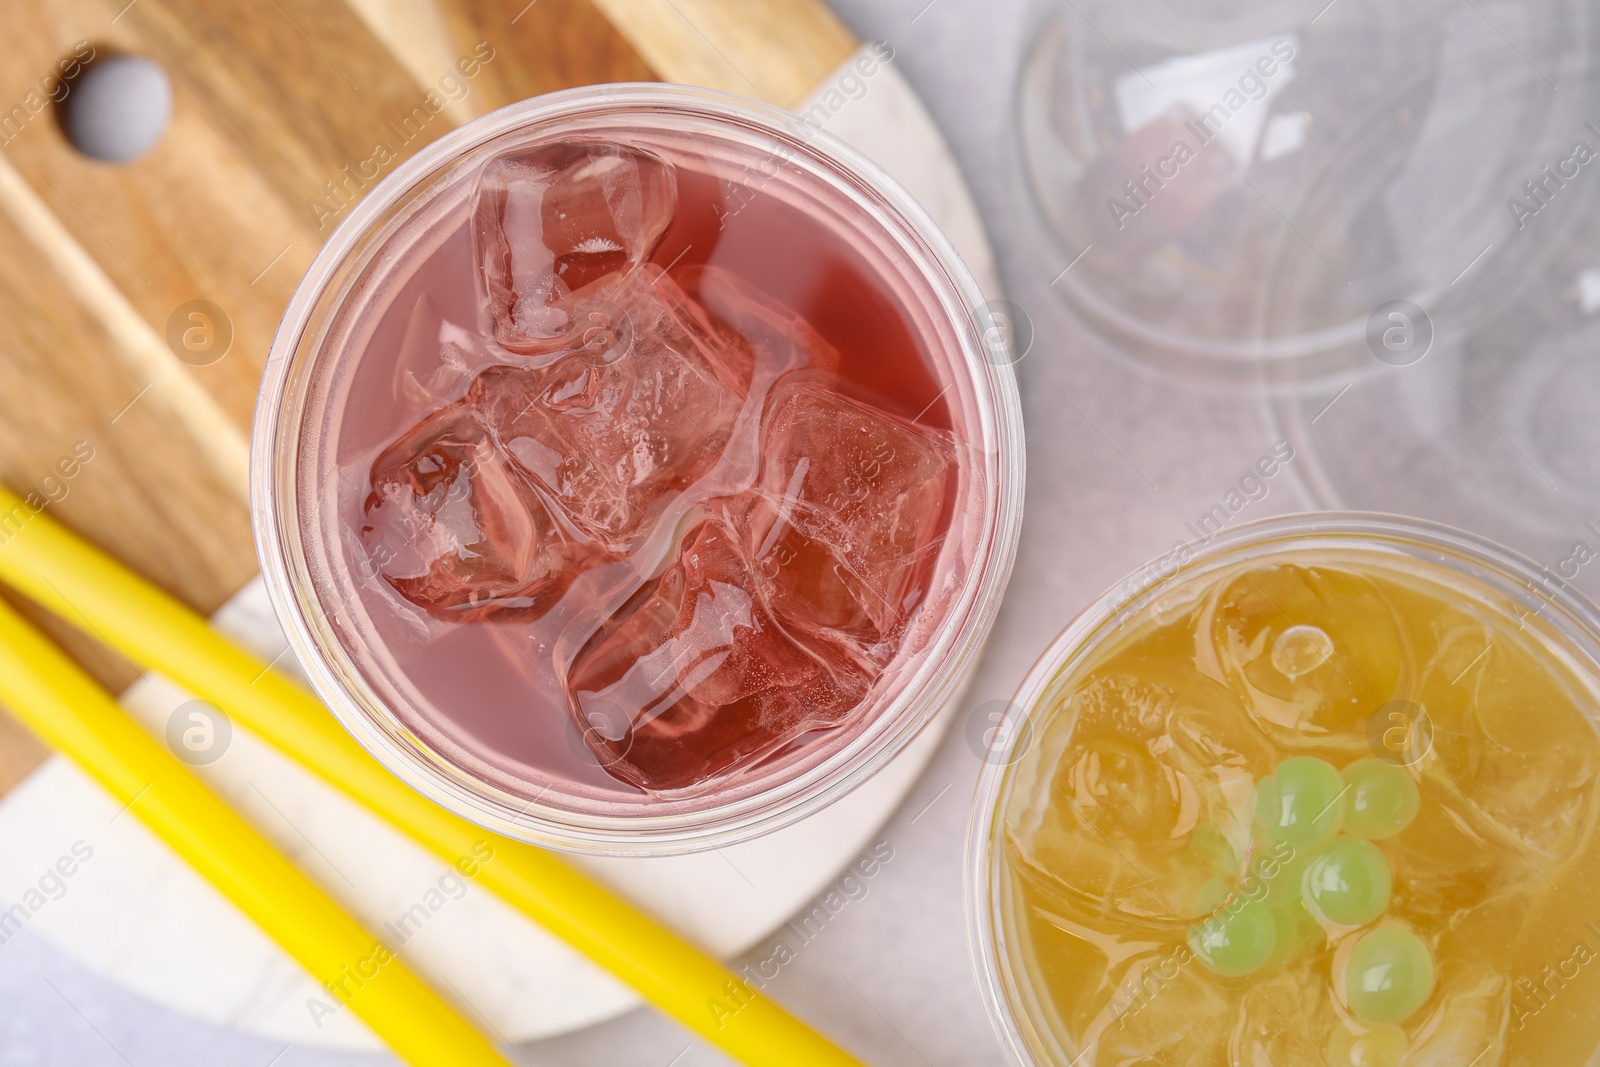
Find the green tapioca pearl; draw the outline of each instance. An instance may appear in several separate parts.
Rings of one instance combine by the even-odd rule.
[[[1384,760],[1368,758],[1357,762],[1344,769],[1342,777],[1348,791],[1345,798],[1344,828],[1350,833],[1362,838],[1381,840],[1398,834],[1414,820],[1420,808],[1421,799],[1417,783],[1404,768]]]
[[[1427,946],[1409,930],[1397,927],[1387,927],[1364,934],[1354,945],[1346,962],[1344,989],[1350,1008],[1364,1021],[1377,1025],[1397,1025],[1410,1017],[1427,1001],[1433,990],[1435,975],[1433,962]]]
[[[1269,904],[1275,906],[1284,899],[1299,899],[1301,878],[1315,853],[1311,850],[1299,849],[1285,842],[1275,842],[1260,851],[1252,862],[1251,871],[1267,888],[1270,895]]]
[[[1225,836],[1213,826],[1200,826],[1191,835],[1188,847],[1191,854],[1211,864],[1218,873],[1227,873],[1234,872],[1237,866],[1237,857],[1233,847]]]
[[[1256,822],[1264,831],[1274,825],[1279,804],[1279,792],[1276,778],[1272,775],[1268,775],[1257,784],[1254,798]]]
[[[1189,928],[1189,945],[1203,965],[1223,977],[1243,977],[1260,969],[1272,958],[1276,944],[1277,924],[1269,909],[1259,902],[1236,898],[1226,909]]]
[[[1347,926],[1360,926],[1377,919],[1389,904],[1392,885],[1390,868],[1383,854],[1370,842],[1357,837],[1341,836],[1323,848],[1312,861],[1304,876],[1303,890],[1306,907],[1315,915],[1333,924]]]
[[[1289,758],[1279,764],[1273,775],[1263,780],[1258,787],[1256,797],[1256,817],[1269,841],[1288,844],[1300,851],[1317,847],[1338,832],[1342,821],[1344,801],[1342,794],[1344,786],[1336,769],[1324,760],[1303,756]]]
[[[1223,906],[1233,894],[1232,886],[1221,877],[1214,877],[1203,886],[1197,895],[1194,907],[1194,914],[1208,915]]]
[[[1280,905],[1269,907],[1276,929],[1274,950],[1268,961],[1269,966],[1281,966],[1295,957],[1301,948],[1317,940],[1323,931],[1311,917],[1299,897]]]

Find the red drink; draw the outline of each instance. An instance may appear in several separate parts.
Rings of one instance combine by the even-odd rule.
[[[971,638],[970,605],[985,578],[993,586],[997,451],[984,380],[974,381],[971,334],[875,228],[883,224],[816,179],[804,147],[648,124],[627,114],[559,135],[502,137],[434,176],[432,188],[366,234],[367,250],[343,281],[311,360],[295,475],[308,575],[353,672],[338,672],[341,695],[363,689],[391,719],[384,728],[477,792],[490,791],[509,806],[578,814],[692,816],[743,802],[910,738],[906,721],[881,721],[939,681],[929,655],[961,629]]]

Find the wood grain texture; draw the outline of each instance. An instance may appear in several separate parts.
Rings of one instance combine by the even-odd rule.
[[[483,39],[496,49],[497,59],[485,66],[472,85],[472,98],[481,114],[529,97],[576,86],[604,82],[651,81],[659,79],[642,57],[589,0],[457,0],[440,0],[445,22],[459,50]]]
[[[0,715],[0,795],[4,795],[42,762],[48,753],[44,746],[35,737],[8,715]]]
[[[199,445],[174,428],[163,410],[141,394],[146,386],[112,350],[115,343],[93,318],[76,312],[75,298],[60,277],[29,254],[27,240],[5,215],[0,214],[0,477],[15,491],[48,501],[52,514],[201,610],[212,610],[254,573],[246,511],[235,495],[222,485]]]
[[[211,465],[221,484],[240,502],[248,501],[248,444],[244,434],[211,395],[200,386],[173,349],[139,313],[134,306],[9,163],[0,158],[0,210],[5,211],[41,261],[58,276],[82,312],[95,320],[107,335],[109,351],[121,356],[134,380],[144,381],[139,397],[149,394],[149,404],[158,407],[183,430],[189,440],[207,443],[200,456]],[[201,313],[198,320],[211,338],[216,339],[214,316]],[[192,319],[186,311],[179,321]]]
[[[820,0],[593,0],[663,80],[703,86],[757,98],[784,108],[796,106],[855,50],[859,43]]]
[[[419,86],[430,86],[454,65],[461,54],[435,0],[346,0],[349,5],[378,40],[386,46]],[[485,113],[470,94],[459,96],[447,91],[444,95],[444,114],[457,126]]]

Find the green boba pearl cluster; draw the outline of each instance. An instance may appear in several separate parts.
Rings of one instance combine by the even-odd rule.
[[[1420,809],[1420,794],[1417,784],[1405,769],[1385,760],[1370,758],[1353,763],[1341,775],[1347,791],[1345,803],[1344,829],[1353,835],[1370,840],[1382,840],[1400,833],[1415,819]]]
[[[1435,979],[1432,957],[1427,947],[1415,933],[1399,927],[1384,927],[1363,935],[1350,951],[1344,974],[1345,995],[1352,1011],[1364,1021],[1379,1026],[1400,1024],[1414,1014],[1431,997]]]
[[[1340,836],[1320,851],[1307,870],[1302,883],[1306,907],[1314,916],[1337,926],[1362,926],[1379,918],[1388,907],[1392,885],[1390,868],[1383,854],[1369,841],[1356,837]]]
[[[1344,785],[1337,770],[1330,763],[1315,757],[1301,756],[1286,759],[1280,763],[1271,777],[1264,779],[1258,788],[1256,798],[1256,817],[1269,842],[1287,844],[1298,850],[1312,850],[1337,834],[1343,818]]]
[[[1416,819],[1421,801],[1418,785],[1403,768],[1377,759],[1362,759],[1341,772],[1324,760],[1306,755],[1286,758],[1257,785],[1255,799],[1256,847],[1270,846],[1270,853],[1234,891],[1219,873],[1200,892],[1196,910],[1215,912],[1190,927],[1188,938],[1196,959],[1212,972],[1227,978],[1243,978],[1264,968],[1287,965],[1307,941],[1371,926],[1385,915],[1393,890],[1393,875],[1385,854],[1373,843],[1399,834]],[[1384,1067],[1404,1059],[1408,1038],[1398,1024],[1412,1016],[1432,994],[1435,978],[1431,951],[1413,932],[1395,925],[1369,928],[1350,947],[1340,981],[1350,1010],[1370,1029],[1337,1033],[1330,1050],[1354,1067]],[[1233,854],[1207,839],[1201,851]]]

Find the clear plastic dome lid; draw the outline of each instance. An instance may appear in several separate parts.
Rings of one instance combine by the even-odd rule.
[[[1043,236],[1041,272],[1086,323],[1137,366],[1188,383],[1257,387],[1302,458],[1294,467],[1317,506],[1412,513],[1477,530],[1548,564],[1550,579],[1600,591],[1600,492],[1600,95],[1595,8],[1571,0],[1270,3],[1063,0],[1039,5],[1018,89],[1020,171]]]
[[[1592,199],[1571,158],[1578,139],[1600,149],[1600,136],[1584,125],[1593,116],[1593,14],[1587,6],[1565,0],[1530,3],[1336,0],[1325,4],[1063,0],[1040,5],[1017,95],[1022,179],[1040,221],[1055,290],[1120,349],[1157,369],[1210,379],[1304,382],[1381,369],[1367,340],[1375,322],[1380,343],[1390,324],[1387,305],[1403,300],[1464,332],[1481,320],[1510,285],[1574,237],[1545,224],[1545,237],[1526,240],[1547,203]],[[1515,197],[1528,201],[1525,213],[1507,208]]]

